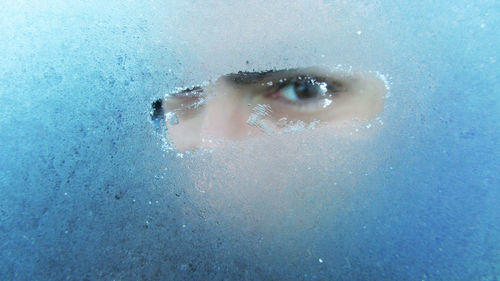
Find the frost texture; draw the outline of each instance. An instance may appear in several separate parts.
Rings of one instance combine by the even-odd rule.
[[[247,122],[248,125],[258,128],[267,134],[272,134],[273,130],[270,125],[266,123],[266,119],[270,116],[271,111],[271,107],[269,105],[263,104],[259,104],[253,108],[252,113],[248,119]]]
[[[498,96],[499,82],[498,47],[499,10],[497,1],[429,1],[385,2],[374,5],[352,1],[123,1],[4,1],[0,6],[0,280],[450,280],[500,280],[498,146]],[[235,71],[345,64],[355,69],[376,70],[391,77],[391,97],[373,128],[353,129],[352,136],[373,132],[373,138],[332,138],[326,130],[313,139],[308,130],[277,136],[273,141],[249,140],[212,153],[204,151],[177,157],[175,151],[162,151],[162,143],[149,120],[151,102],[169,92]]]

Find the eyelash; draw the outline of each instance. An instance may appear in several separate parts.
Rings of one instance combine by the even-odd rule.
[[[299,111],[304,112],[311,111],[311,112],[320,110],[333,104],[334,96],[338,95],[343,89],[343,84],[338,81],[327,82],[327,79],[307,76],[297,76],[297,77],[286,79],[281,79],[276,87],[268,90],[264,97],[270,100],[273,100],[285,105],[290,106]]]

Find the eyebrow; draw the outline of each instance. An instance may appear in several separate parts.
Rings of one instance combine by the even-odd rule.
[[[288,70],[267,70],[269,71],[255,72],[246,72],[240,71],[237,73],[233,73],[222,76],[227,80],[235,84],[242,85],[244,85],[256,83],[263,81],[269,78],[283,73],[287,71]]]
[[[287,78],[294,77],[300,75],[308,76],[311,68],[294,68],[292,69],[272,70],[257,72],[248,72],[240,71],[236,73],[233,73],[222,76],[227,81],[233,84],[238,85],[245,85],[254,84],[270,80],[274,80],[280,78]]]

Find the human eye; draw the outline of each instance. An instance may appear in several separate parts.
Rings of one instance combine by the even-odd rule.
[[[262,104],[269,106],[268,116],[276,121],[285,119],[292,122],[312,122],[326,124],[340,125],[353,124],[353,120],[369,120],[379,113],[381,109],[386,89],[382,82],[372,75],[337,72],[331,72],[309,68],[307,69],[294,69],[279,71],[265,75],[265,79],[250,80],[248,84],[252,92],[251,104],[255,105]]]
[[[262,96],[275,107],[282,107],[291,112],[315,114],[320,111],[325,110],[332,106],[335,100],[341,93],[345,91],[345,84],[338,80],[334,80],[330,78],[320,77],[309,75],[300,75],[298,76],[285,78],[278,80],[277,87],[269,89],[269,91]]]

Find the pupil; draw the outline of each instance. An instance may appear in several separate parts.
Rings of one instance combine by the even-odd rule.
[[[296,82],[295,85],[295,92],[298,99],[307,99],[314,98],[318,96],[319,89],[317,85],[313,84],[310,82],[300,83],[302,82]]]

